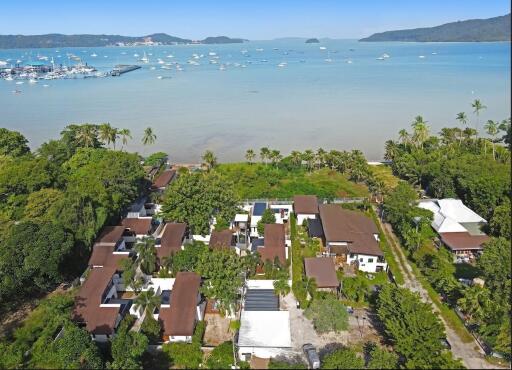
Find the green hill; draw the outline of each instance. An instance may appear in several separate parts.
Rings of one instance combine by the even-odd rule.
[[[511,14],[506,15],[487,19],[474,19],[449,23],[434,27],[390,31],[374,34],[358,41],[390,41],[413,42],[479,42],[502,41],[511,41]]]

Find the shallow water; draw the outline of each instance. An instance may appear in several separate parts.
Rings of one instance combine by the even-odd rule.
[[[499,120],[510,116],[510,43],[362,43],[352,40],[330,40],[317,44],[306,44],[301,40],[278,40],[225,45],[188,45],[145,47],[81,48],[0,50],[0,60],[21,59],[25,62],[37,60],[36,55],[53,56],[56,63],[68,63],[66,53],[73,53],[102,71],[109,71],[117,63],[142,65],[142,69],[118,77],[41,81],[36,84],[15,85],[13,81],[0,81],[0,127],[19,130],[28,137],[34,149],[49,138],[56,138],[63,127],[70,123],[93,123],[110,122],[114,127],[130,128],[134,138],[127,148],[145,154],[159,149],[169,153],[174,161],[197,161],[206,148],[213,150],[221,160],[241,160],[246,149],[268,146],[286,153],[293,149],[319,148],[347,150],[359,148],[372,160],[381,159],[386,139],[395,138],[399,129],[408,128],[415,115],[422,114],[435,133],[447,125],[456,125],[456,113],[465,111],[474,123],[470,102],[477,97],[489,108],[481,114],[480,121]],[[157,143],[145,149],[140,143],[143,127],[151,126],[157,135]],[[183,71],[161,69],[156,58],[182,64]],[[133,54],[143,55],[144,50],[151,62],[143,65]],[[205,56],[196,60],[200,66],[186,64],[194,53]],[[216,52],[219,64],[210,64],[208,52]],[[391,55],[385,60],[376,60],[384,53]],[[22,94],[12,94],[15,89],[21,90]],[[226,70],[218,70],[223,62]],[[278,63],[288,63],[283,67],[278,67]]]

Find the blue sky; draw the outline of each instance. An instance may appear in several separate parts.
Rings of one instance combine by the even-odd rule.
[[[215,35],[225,35],[256,40],[290,36],[311,37],[356,38],[385,30],[432,26],[452,21],[474,18],[487,18],[511,12],[509,0],[430,0],[426,1],[404,0],[355,0],[351,1],[335,0],[235,0],[184,0],[180,1],[130,0],[68,0],[64,1],[48,0],[3,1],[0,12],[0,34],[85,33],[104,34],[141,35],[162,32],[181,37],[197,39]]]

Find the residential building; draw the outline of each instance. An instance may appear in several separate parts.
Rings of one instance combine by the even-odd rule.
[[[267,203],[263,202],[255,202],[251,209],[250,226],[250,237],[252,238],[256,238],[260,236],[257,229],[257,225],[261,218],[264,212],[267,208]]]
[[[124,218],[121,222],[121,226],[124,226],[126,231],[125,242],[134,242],[139,239],[150,236],[154,230],[156,225],[153,221],[152,217],[140,217],[138,218]]]
[[[159,263],[163,262],[163,259],[183,249],[183,246],[186,240],[187,234],[187,225],[184,223],[166,223],[160,235],[156,239],[156,246],[157,256]]]
[[[373,273],[387,270],[387,264],[384,258],[384,255],[379,245],[378,229],[372,220],[360,212],[357,211],[347,210],[336,204],[323,204],[319,206],[319,215],[323,230],[323,241],[327,255],[335,257],[336,264],[341,265],[347,264],[355,266],[359,270]]]
[[[254,240],[252,244],[252,252],[257,251],[260,255],[262,262],[268,261],[272,262],[277,258],[282,265],[285,265],[288,257],[289,241],[287,243],[284,225],[280,224],[266,224],[264,230],[264,238]]]
[[[293,209],[296,216],[298,225],[302,225],[305,219],[316,219],[319,213],[318,200],[316,196],[312,195],[298,195],[294,196],[293,205]]]
[[[209,247],[213,249],[231,248],[235,246],[235,240],[232,230],[227,229],[220,231],[212,231],[209,241]]]
[[[332,291],[336,292],[338,289],[340,284],[336,274],[336,271],[333,259],[329,257],[313,257],[311,258],[305,258],[304,261],[305,273],[308,278],[314,278],[316,283],[317,289],[321,291]]]
[[[176,175],[176,170],[166,169],[155,179],[151,187],[152,190],[157,191],[163,192],[171,182],[175,179]]]
[[[242,250],[246,250],[249,240],[249,214],[236,214],[233,221],[230,226],[235,236],[235,242],[238,248]]]
[[[179,272],[176,277],[173,287],[168,300],[170,305],[162,305],[159,311],[158,320],[162,323],[163,333],[163,338],[165,342],[175,342],[179,341],[191,343],[197,321],[203,320],[205,304],[202,299],[199,289],[201,282],[200,276],[193,272]]]
[[[277,224],[283,224],[288,222],[290,214],[293,212],[293,206],[290,204],[270,204],[269,208],[274,212],[275,219]]]
[[[484,243],[488,241],[489,237],[482,231],[482,227],[487,223],[486,220],[464,205],[461,200],[448,198],[449,199],[439,199],[421,200],[418,205],[421,208],[430,210],[433,214],[434,218],[431,224],[432,228],[438,233],[441,243],[449,249],[453,253],[455,262],[467,261],[474,259],[477,254],[482,252],[484,248]]]

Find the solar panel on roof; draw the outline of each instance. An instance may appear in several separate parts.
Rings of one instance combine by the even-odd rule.
[[[248,289],[245,298],[245,302],[244,311],[279,311],[279,300],[275,293],[273,289]]]
[[[262,216],[267,206],[266,207],[266,203],[255,203],[253,209],[253,215],[256,216]]]

